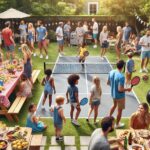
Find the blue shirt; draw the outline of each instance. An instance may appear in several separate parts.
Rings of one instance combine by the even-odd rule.
[[[25,24],[21,24],[20,26],[19,24],[20,33],[21,35],[25,35],[26,33],[27,25]]]
[[[59,106],[60,107],[56,107],[55,105],[54,110],[54,124],[57,125],[62,125],[62,119],[60,115],[59,114],[59,109],[63,108]]]
[[[67,90],[68,94],[69,92],[70,102],[72,103],[76,103],[77,101],[75,95],[75,93],[78,93],[78,88],[75,86],[69,86]]]
[[[38,41],[40,41],[44,40],[45,36],[47,31],[45,27],[41,26],[36,29],[38,36]]]
[[[125,92],[119,92],[119,86],[124,86],[125,80],[125,78],[123,74],[117,70],[113,70],[111,71],[110,72],[108,78],[109,84],[110,82],[111,90],[111,95],[113,98],[114,99],[120,99],[125,98]]]
[[[132,30],[130,26],[126,26],[128,27],[124,27],[123,30],[123,41],[129,41],[130,35]]]
[[[129,59],[126,64],[126,72],[132,73],[134,70],[134,60],[133,59]]]

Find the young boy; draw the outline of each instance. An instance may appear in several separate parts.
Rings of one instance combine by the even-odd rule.
[[[126,85],[130,85],[131,78],[132,76],[132,72],[136,71],[134,69],[134,60],[132,59],[133,55],[133,53],[131,52],[129,52],[127,53],[128,59],[126,63]]]
[[[88,53],[88,52],[85,46],[86,46],[84,42],[81,47],[79,49],[79,62],[82,63],[82,68],[84,68],[84,63],[87,56],[86,53]]]
[[[76,85],[78,84],[78,80],[80,79],[79,75],[73,74],[68,77],[68,82],[69,86],[66,93],[67,103],[69,103],[70,101],[71,107],[70,115],[71,117],[71,121],[74,125],[79,126],[80,126],[77,120],[81,110],[80,107],[78,95],[78,87]],[[75,109],[77,110],[75,118],[75,121],[73,118],[73,114]]]
[[[60,142],[58,141],[63,141],[63,136],[62,138],[61,132],[63,128],[63,122],[66,123],[66,118],[65,120],[64,112],[62,106],[64,103],[64,97],[60,96],[57,96],[56,99],[56,107],[55,105],[53,109],[52,107],[50,111],[51,111],[55,114],[53,115],[54,121],[54,127],[55,129],[56,141]]]

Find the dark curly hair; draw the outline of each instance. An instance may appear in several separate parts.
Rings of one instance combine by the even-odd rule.
[[[50,69],[46,69],[45,71],[45,75],[50,76],[51,76],[52,72],[52,70]]]
[[[74,86],[76,82],[76,81],[80,79],[79,75],[75,74],[73,74],[69,76],[68,79],[68,83],[69,85]]]

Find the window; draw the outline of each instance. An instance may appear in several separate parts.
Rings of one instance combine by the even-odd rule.
[[[96,14],[97,14],[98,10],[98,2],[89,2],[88,5],[88,13],[89,15]]]

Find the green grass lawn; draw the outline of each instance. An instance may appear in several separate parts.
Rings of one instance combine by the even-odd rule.
[[[43,88],[40,83],[42,79],[44,75],[43,70],[43,63],[45,60],[46,59],[41,59],[38,57],[33,57],[33,61],[32,59],[33,65],[33,69],[40,69],[41,71],[41,75],[40,73],[39,80],[40,82],[38,82],[34,85],[33,96],[32,98],[28,99],[26,103],[24,105],[19,115],[19,121],[18,123],[8,122],[8,121],[5,117],[1,116],[0,115],[2,121],[6,123],[8,126],[12,126],[16,125],[25,126],[27,114],[27,110],[30,103],[33,102],[37,104],[40,98]],[[85,119],[79,119],[81,126],[80,128],[75,127],[71,124],[70,119],[67,119],[67,122],[65,126],[64,124],[63,135],[72,135],[76,137],[76,145],[79,150],[80,143],[79,142],[79,136],[84,135],[90,135],[93,131],[94,129],[98,127],[92,124],[90,124],[90,125],[86,123]],[[146,101],[145,96],[147,92],[150,88],[150,80],[146,82],[142,81],[137,87],[134,87],[134,90],[138,97],[141,102],[145,102]],[[48,129],[43,133],[43,135],[48,137],[46,149],[48,149],[48,148],[50,144],[50,140],[51,136],[54,136],[54,130],[53,123],[51,119],[43,119],[44,122],[48,125]],[[55,62],[58,54],[57,45],[56,43],[51,43],[48,50],[49,52],[49,61],[51,62]],[[116,54],[114,49],[109,49],[108,53],[107,51],[107,56],[110,62],[116,62]],[[70,56],[77,55],[77,48],[75,47],[67,48],[65,46],[65,51],[66,55]],[[134,58],[137,71],[133,74],[141,76],[142,74],[139,73],[140,67],[140,58],[139,56],[135,56]],[[99,48],[95,49],[92,48],[92,46],[89,46],[88,49],[90,53],[90,55],[97,56],[99,55]],[[128,119],[123,119],[122,121],[126,123],[125,129],[126,128],[128,128]],[[16,50],[16,54],[20,57],[21,57],[21,52],[18,52],[17,48]],[[128,58],[127,57],[122,55],[122,59],[126,60]],[[114,136],[116,134],[114,133],[110,134]],[[63,144],[62,147],[64,147]],[[150,69],[150,64],[149,67]]]

